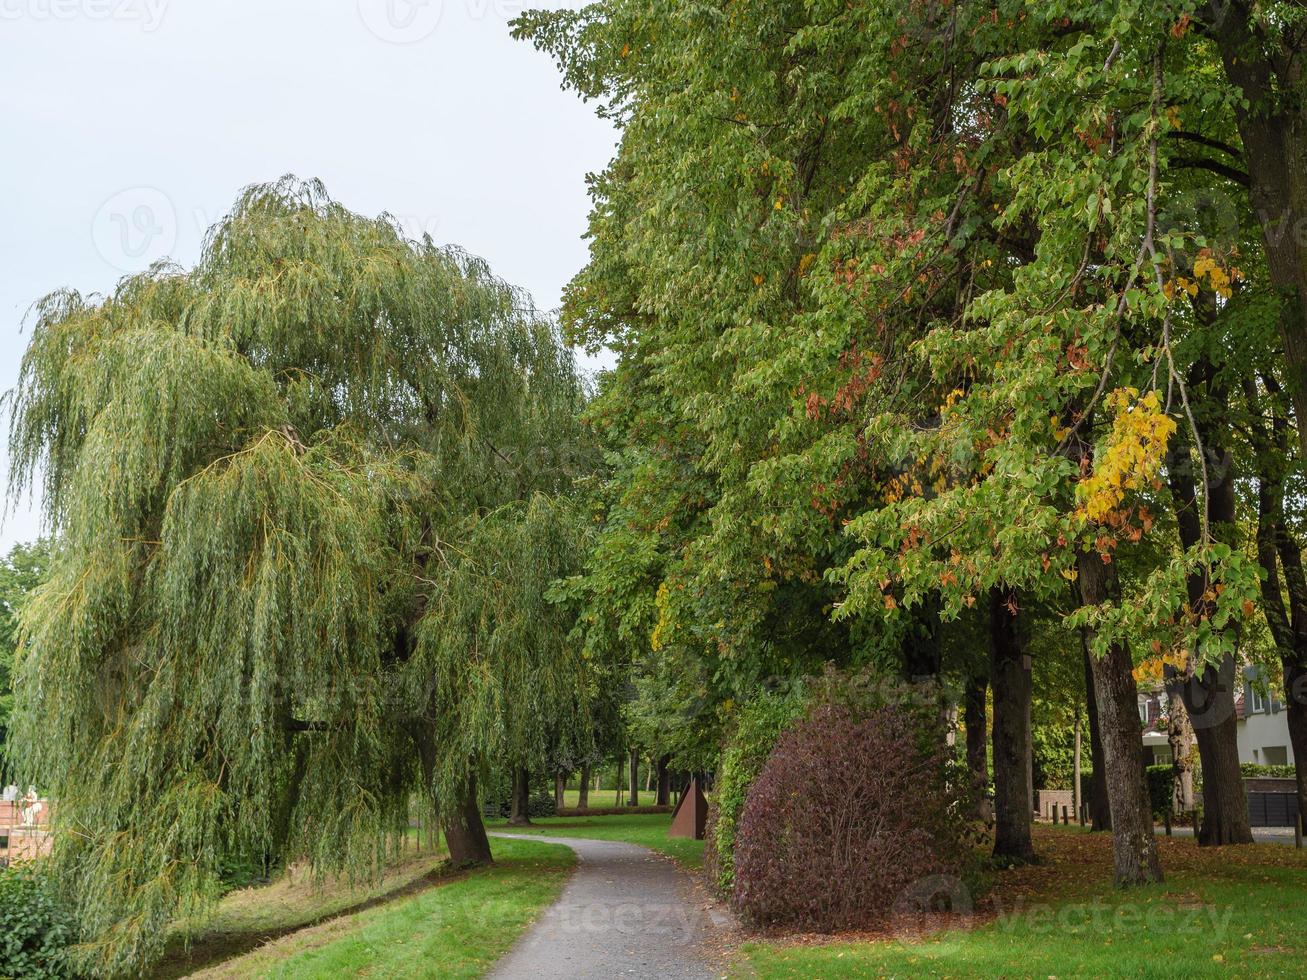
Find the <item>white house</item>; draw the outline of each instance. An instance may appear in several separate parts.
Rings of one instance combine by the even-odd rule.
[[[1241,687],[1235,698],[1239,762],[1263,765],[1293,765],[1295,761],[1289,736],[1285,707],[1278,697],[1265,692],[1259,667],[1248,667],[1243,671]],[[1140,717],[1143,724],[1143,742],[1146,763],[1155,765],[1171,764],[1172,755],[1167,736],[1167,716],[1168,697],[1160,687],[1151,691],[1140,691],[1138,698]]]
[[[1264,765],[1293,765],[1295,761],[1289,736],[1285,706],[1274,694],[1259,690],[1260,668],[1250,667],[1245,670],[1243,688],[1236,700],[1236,716],[1238,720],[1238,748],[1241,763],[1254,763]]]

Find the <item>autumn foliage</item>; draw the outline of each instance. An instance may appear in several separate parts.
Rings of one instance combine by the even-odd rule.
[[[965,812],[960,786],[949,785],[945,746],[923,741],[906,711],[889,705],[862,713],[827,703],[782,735],[747,797],[737,838],[733,902],[738,912],[756,925],[829,931],[874,925],[913,883],[927,876],[960,874],[965,863]]]

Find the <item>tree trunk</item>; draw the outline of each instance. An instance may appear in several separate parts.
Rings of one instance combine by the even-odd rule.
[[[1235,116],[1246,158],[1250,201],[1262,234],[1270,283],[1282,299],[1278,323],[1294,412],[1299,421],[1298,434],[1302,458],[1307,459],[1307,325],[1307,217],[1307,129],[1299,100],[1293,93],[1301,91],[1299,60],[1295,52],[1275,49],[1273,39],[1266,44],[1254,34],[1249,0],[1212,0],[1210,16],[1212,33],[1221,54],[1228,80],[1243,94],[1234,104]]]
[[[1030,715],[1031,707],[1031,668],[1016,614],[1016,595],[1011,590],[995,588],[990,595],[990,631],[991,675],[994,695],[993,744],[996,834],[993,855],[1010,861],[1027,862],[1034,859],[1031,831],[1033,804],[1030,762],[1032,751]]]
[[[1191,665],[1176,681],[1194,730],[1203,774],[1203,820],[1197,837],[1200,845],[1244,844],[1253,842],[1238,754],[1234,694],[1236,667],[1233,654],[1225,654],[1218,664]],[[1181,546],[1189,550],[1202,542],[1199,509],[1205,507],[1212,538],[1229,541],[1235,534],[1236,507],[1233,457],[1226,445],[1225,413],[1229,411],[1229,396],[1210,363],[1201,360],[1192,367],[1189,382],[1192,399],[1198,393],[1219,417],[1200,419],[1199,433],[1206,462],[1207,488],[1200,501],[1191,455],[1192,442],[1177,433],[1167,450],[1167,476],[1173,498]],[[1208,575],[1200,571],[1190,574],[1187,581],[1188,603],[1191,614],[1210,616],[1214,608]],[[1216,315],[1210,303],[1196,308],[1210,318]],[[1225,628],[1237,640],[1237,624]]]
[[[513,826],[522,826],[531,824],[529,816],[529,804],[530,782],[528,770],[524,767],[515,767],[513,771],[510,810],[508,825]]]
[[[638,750],[632,749],[629,756],[629,796],[628,805],[632,807],[639,807],[639,785],[638,781],[639,769],[639,755]]]
[[[1163,877],[1158,855],[1150,802],[1141,764],[1142,727],[1138,712],[1138,694],[1129,653],[1121,644],[1112,644],[1102,657],[1089,657],[1103,746],[1105,779],[1113,833],[1115,876],[1118,887],[1162,881]],[[1116,585],[1108,567],[1095,550],[1078,554],[1078,580],[1083,604],[1097,606],[1108,600]]]
[[[975,673],[967,679],[964,695],[964,721],[966,742],[965,749],[972,793],[977,810],[982,819],[989,820],[989,804],[986,798],[989,782],[987,750],[988,745],[986,696],[988,688],[988,677],[983,674]]]
[[[1295,663],[1286,663],[1284,669],[1287,721],[1291,745],[1294,755],[1298,806],[1303,828],[1307,831],[1307,668]]]
[[[624,753],[619,753],[616,762],[615,789],[615,806],[621,806],[623,786],[625,780],[624,771],[626,763],[626,757]]]
[[[578,808],[583,810],[588,808],[588,800],[590,788],[591,770],[588,763],[582,767],[579,785]]]
[[[560,810],[564,808],[565,804],[565,791],[567,776],[562,773],[555,773],[555,780],[554,794],[555,798],[555,809]]]
[[[457,868],[461,868],[490,863],[492,856],[478,801],[475,777],[469,777],[462,799],[454,812],[443,820],[442,825],[451,864]]]
[[[1225,656],[1219,667],[1207,666],[1202,674],[1183,680],[1185,707],[1192,721],[1203,772],[1203,793],[1202,824],[1198,832],[1199,846],[1253,843],[1253,839],[1237,746],[1237,727],[1233,694],[1237,667],[1232,656]]]
[[[1270,395],[1271,423],[1268,429],[1264,418],[1261,395],[1253,378],[1245,378],[1243,382],[1258,469],[1258,497],[1257,558],[1265,573],[1261,585],[1263,613],[1280,657],[1283,676],[1288,730],[1294,757],[1299,814],[1307,828],[1307,574],[1304,570],[1301,544],[1286,524],[1283,505],[1285,466],[1284,461],[1289,455],[1288,420],[1277,396],[1281,394],[1275,378],[1268,376],[1262,380]],[[1307,427],[1300,419],[1299,429]]]
[[[1193,773],[1194,763],[1195,734],[1178,685],[1168,678],[1167,686],[1168,702],[1168,741],[1172,754],[1173,779],[1171,809],[1174,814],[1193,812],[1195,806]]]
[[[671,755],[665,754],[657,759],[657,786],[656,805],[663,806],[669,805],[671,783],[669,766]]]
[[[1084,667],[1086,683],[1086,703],[1090,741],[1090,755],[1092,770],[1088,803],[1091,832],[1104,832],[1112,830],[1110,806],[1106,780],[1106,766],[1101,733],[1100,716],[1095,688],[1089,635],[1082,632],[1082,642],[1084,650]]]
[[[1078,821],[1081,810],[1082,742],[1082,718],[1079,704],[1077,706],[1074,721],[1073,764],[1073,810]]]

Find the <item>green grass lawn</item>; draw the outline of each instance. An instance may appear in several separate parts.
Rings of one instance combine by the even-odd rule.
[[[576,859],[566,847],[530,841],[494,841],[495,865],[409,889],[399,897],[289,933],[193,975],[208,978],[317,978],[346,976],[460,978],[479,977],[508,950],[531,921],[558,896]],[[260,917],[260,908],[268,911],[267,903],[259,902],[259,888],[240,893],[239,914],[228,913],[224,921],[254,920],[260,923],[288,918],[273,906],[271,914]]]
[[[535,818],[531,827],[506,827],[502,820],[488,822],[489,829],[509,832],[624,841],[648,847],[671,857],[689,869],[696,870],[702,867],[704,842],[683,838],[671,838],[666,835],[671,823],[670,814],[626,814],[594,817],[563,817]],[[496,838],[492,843],[492,849],[498,849],[503,842]]]
[[[620,799],[618,792],[610,788],[597,791],[591,790],[588,796],[587,807],[596,808],[626,807],[629,796],[628,792],[624,789],[620,794]],[[579,808],[579,791],[575,789],[566,789],[564,793],[564,806],[568,808]],[[656,792],[642,790],[639,794],[639,806],[653,806],[656,802]]]
[[[992,895],[981,902],[966,929],[948,929],[916,942],[898,939],[892,932],[837,941],[754,941],[743,945],[737,971],[739,977],[839,980],[843,978],[923,976],[954,977],[1098,977],[1307,976],[1307,855],[1276,844],[1201,850],[1191,841],[1176,839],[1163,842],[1164,884],[1123,892],[1111,886],[1110,837],[1061,828],[1039,828],[1036,841],[1045,865],[997,874]]]

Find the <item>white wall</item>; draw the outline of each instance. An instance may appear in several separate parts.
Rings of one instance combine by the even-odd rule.
[[[1266,748],[1284,748],[1284,764],[1294,764],[1294,757],[1289,738],[1286,712],[1282,709],[1272,714],[1251,713],[1238,723],[1238,733],[1237,737],[1240,761],[1244,763],[1276,764],[1280,761],[1277,757],[1268,762]]]

